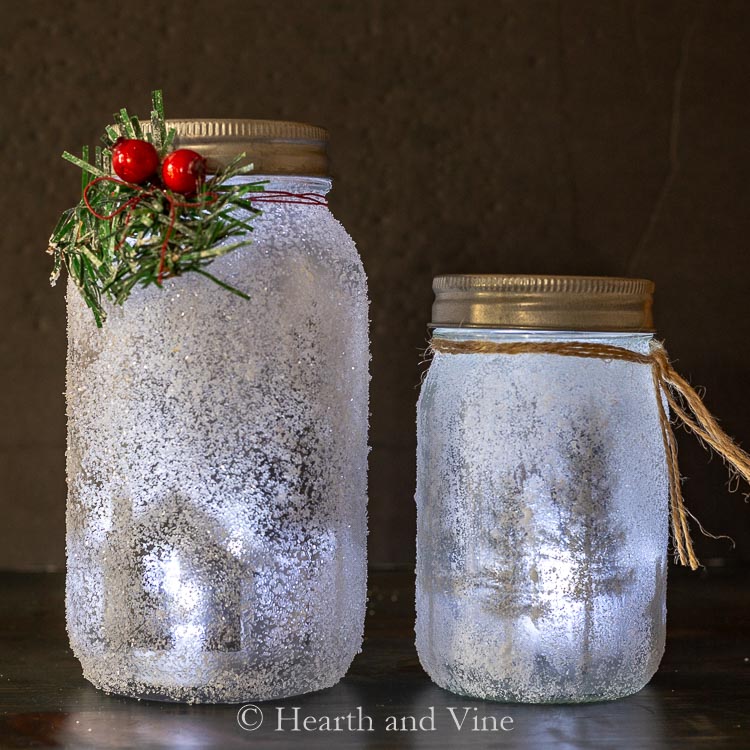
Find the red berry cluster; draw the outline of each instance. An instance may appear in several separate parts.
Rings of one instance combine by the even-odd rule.
[[[141,184],[153,178],[159,170],[160,165],[158,153],[152,144],[144,140],[121,138],[114,144],[112,155],[113,170],[122,180],[134,184]],[[161,181],[164,187],[173,192],[185,195],[195,194],[205,178],[206,170],[206,159],[196,152],[185,148],[174,151],[165,157],[161,165]]]

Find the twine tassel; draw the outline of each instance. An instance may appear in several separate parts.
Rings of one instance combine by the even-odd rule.
[[[674,370],[662,345],[654,342],[652,349],[654,379],[658,392],[663,393],[675,418],[695,435],[703,445],[719,454],[731,473],[739,475],[750,485],[750,456],[744,451],[724,432],[692,386]],[[683,565],[688,565],[694,570],[700,565],[694,553],[688,526],[688,513],[684,505],[679,472],[677,465],[676,442],[670,422],[666,419],[665,443],[670,471],[670,501],[672,513],[672,527],[677,556]],[[660,412],[665,411],[659,399]],[[664,417],[659,419],[664,426]]]
[[[672,537],[676,556],[682,565],[689,565],[692,570],[698,569],[699,564],[694,552],[681,490],[681,480],[678,463],[678,454],[676,440],[669,418],[660,395],[666,389],[660,375],[659,367],[653,366],[652,373],[655,391],[657,395],[657,403],[661,432],[666,455],[669,481],[669,501],[671,521]],[[671,394],[667,392],[666,397],[668,402]]]

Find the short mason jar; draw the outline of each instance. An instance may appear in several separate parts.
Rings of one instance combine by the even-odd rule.
[[[280,698],[332,686],[343,676],[361,646],[366,598],[366,494],[369,357],[366,277],[353,241],[327,208],[327,132],[309,125],[266,121],[168,121],[177,131],[176,146],[194,149],[207,158],[209,171],[245,151],[256,170],[240,180],[265,180],[278,201],[257,203],[263,214],[253,217],[252,243],[213,261],[210,273],[250,296],[246,301],[193,272],[165,280],[163,288],[136,288],[122,307],[111,306],[100,330],[71,282],[68,288],[67,623],[71,644],[87,679],[100,689],[126,695],[179,701],[232,702]]]
[[[516,353],[492,352],[493,343],[551,344],[573,342],[604,344],[647,355],[653,334],[651,310],[653,284],[646,280],[582,277],[476,275],[439,277],[434,281],[433,342],[465,342],[459,347],[437,346],[418,402],[417,541],[417,647],[421,664],[437,684],[457,694],[501,701],[537,703],[594,701],[619,698],[640,690],[655,673],[663,653],[665,636],[669,479],[656,390],[650,366],[632,362],[531,351]]]

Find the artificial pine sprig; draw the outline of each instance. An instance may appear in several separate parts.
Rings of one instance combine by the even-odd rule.
[[[111,176],[113,150],[120,139],[140,139],[153,144],[161,160],[172,148],[175,131],[166,127],[161,92],[153,92],[150,128],[142,129],[139,121],[124,109],[115,115],[116,126],[108,127],[102,139],[104,145],[96,148],[93,163],[89,161],[89,149],[85,146],[80,158],[66,152],[62,156],[82,169],[82,199],[76,206],[64,212],[50,238],[48,252],[53,255],[54,263],[50,281],[55,284],[64,265],[100,327],[106,318],[104,300],[122,305],[135,286],[163,285],[164,280],[188,272],[199,273],[231,292],[247,299],[246,294],[215,277],[205,269],[216,258],[250,243],[251,219],[261,212],[251,204],[249,194],[263,191],[263,182],[230,184],[231,179],[252,171],[252,165],[240,166],[244,153],[207,180],[199,182],[195,194],[188,197],[168,190],[155,177],[148,183],[139,186]]]

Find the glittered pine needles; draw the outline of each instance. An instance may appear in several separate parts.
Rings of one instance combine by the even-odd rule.
[[[233,183],[231,179],[252,171],[252,165],[240,166],[244,153],[206,179],[204,158],[192,151],[173,148],[175,130],[166,128],[161,91],[152,94],[151,126],[143,129],[139,120],[124,109],[115,115],[116,125],[108,127],[90,163],[88,146],[83,148],[81,159],[65,151],[63,158],[82,168],[82,197],[79,203],[63,213],[50,238],[48,252],[55,258],[50,281],[54,286],[64,265],[100,327],[106,318],[104,300],[121,305],[136,286],[163,285],[167,279],[188,272],[199,273],[229,291],[247,300],[247,295],[205,270],[215,258],[250,244],[251,220],[261,212],[251,204],[250,195],[264,190],[263,182]]]

